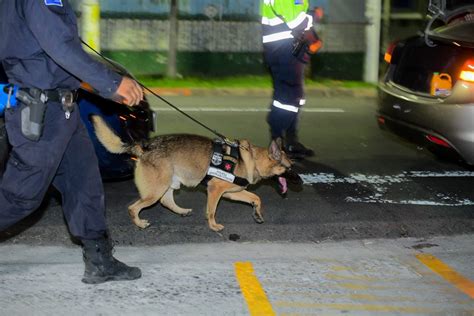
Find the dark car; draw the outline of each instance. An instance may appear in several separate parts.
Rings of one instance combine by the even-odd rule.
[[[89,115],[100,115],[125,141],[129,140],[140,141],[149,138],[150,133],[155,130],[155,123],[156,121],[155,112],[151,110],[147,100],[142,101],[139,105],[131,108],[115,102],[101,97],[95,93],[85,82],[78,91],[78,96],[77,101],[81,117],[88,131],[96,152],[99,162],[100,171],[104,179],[117,179],[129,177],[133,174],[134,165],[133,158],[127,154],[118,155],[107,152],[97,139],[94,132],[93,127],[89,119]],[[2,170],[8,155],[6,139],[0,136],[0,170]],[[131,76],[122,66],[108,60],[107,64],[120,74]],[[0,84],[4,84],[9,83],[0,62]],[[5,99],[7,92],[0,88],[0,99]]]
[[[441,153],[448,151],[457,153],[467,164],[474,165],[474,2],[470,0],[431,0],[429,6],[429,20],[423,34],[393,43],[388,49],[384,57],[389,67],[378,85],[378,105],[377,116],[379,125],[419,143],[427,145],[436,152]]]

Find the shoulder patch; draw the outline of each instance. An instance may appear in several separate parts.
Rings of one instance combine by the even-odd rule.
[[[56,6],[63,7],[63,5],[62,0],[44,0],[45,5],[48,6]]]

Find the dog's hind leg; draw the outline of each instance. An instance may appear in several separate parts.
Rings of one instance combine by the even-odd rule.
[[[171,170],[165,166],[158,169],[155,167],[144,166],[140,161],[137,164],[135,174],[135,182],[141,198],[128,207],[128,209],[131,220],[137,226],[143,229],[148,227],[151,224],[146,220],[140,219],[139,215],[142,209],[151,206],[161,199],[170,186],[172,175],[168,170]]]
[[[175,203],[173,194],[174,190],[170,187],[163,196],[160,201],[161,204],[169,209],[174,212],[180,215],[185,216],[189,215],[192,211],[192,209],[185,209],[180,207]]]
[[[151,225],[148,220],[142,219],[139,216],[139,215],[142,209],[152,205],[156,203],[158,201],[159,197],[153,196],[148,196],[150,197],[141,198],[136,201],[131,205],[130,205],[128,209],[129,215],[133,223],[140,228],[144,229]]]
[[[229,192],[224,194],[223,197],[231,200],[245,202],[252,205],[254,209],[254,212],[253,217],[256,222],[260,224],[262,224],[264,221],[262,214],[261,205],[261,199],[255,194],[245,190],[238,192]]]

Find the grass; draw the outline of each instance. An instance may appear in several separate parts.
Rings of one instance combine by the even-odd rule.
[[[271,88],[271,78],[268,76],[240,76],[234,77],[208,78],[192,77],[172,79],[168,78],[152,77],[143,76],[138,78],[140,82],[149,87],[182,88]],[[311,79],[305,79],[305,87],[323,87],[355,88],[372,88],[376,86],[373,84],[367,83],[360,81],[350,81],[326,79],[313,80]]]

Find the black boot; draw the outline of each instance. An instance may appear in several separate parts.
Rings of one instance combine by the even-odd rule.
[[[291,159],[303,159],[307,157],[311,157],[314,156],[314,151],[311,149],[306,147],[302,144],[300,142],[294,141],[296,142],[292,142],[288,143],[285,147],[285,151],[286,153],[290,158]]]
[[[109,240],[104,238],[93,240],[82,240],[83,246],[83,257],[85,264],[85,270],[82,282],[89,284],[96,284],[108,281],[130,280],[134,280],[141,277],[141,269],[134,267],[130,267],[114,258],[112,254],[112,246]]]

